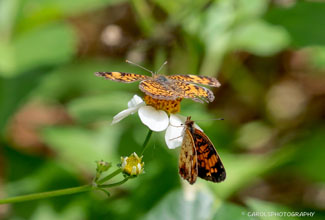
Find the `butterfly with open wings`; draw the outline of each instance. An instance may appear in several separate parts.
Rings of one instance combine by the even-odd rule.
[[[116,72],[96,72],[95,75],[107,79],[120,82],[126,83],[130,83],[138,81],[141,81],[139,85],[140,90],[144,92],[146,95],[150,96],[155,99],[170,100],[175,100],[178,98],[189,98],[197,102],[211,102],[215,99],[212,91],[204,87],[197,85],[198,84],[210,86],[215,87],[219,87],[220,85],[219,81],[213,77],[202,76],[194,75],[172,75],[168,76],[160,75],[152,73],[152,76],[149,76],[132,73]]]

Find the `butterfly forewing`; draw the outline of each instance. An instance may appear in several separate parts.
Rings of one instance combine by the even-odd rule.
[[[213,77],[202,76],[196,75],[170,75],[172,76],[167,76],[167,78],[172,79],[178,81],[193,83],[205,85],[216,87],[218,87],[221,85],[217,79]]]
[[[126,83],[131,83],[137,81],[141,81],[150,78],[149,76],[136,74],[132,73],[116,72],[96,72],[95,75],[101,77],[115,81]]]
[[[198,176],[201,178],[214,182],[220,182],[226,179],[226,172],[221,160],[215,148],[209,138],[201,131],[195,128],[193,128],[193,130],[192,135],[195,143],[197,155],[198,163]]]
[[[176,90],[179,95],[180,96],[186,98],[190,98],[195,101],[198,102],[204,102],[201,100],[203,100],[209,103],[213,101],[215,97],[212,91],[204,87],[199,86],[194,84],[192,84],[185,82],[178,81],[174,83],[175,86],[174,90]]]

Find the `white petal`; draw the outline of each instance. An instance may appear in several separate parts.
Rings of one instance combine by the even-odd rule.
[[[172,114],[170,116],[170,124],[167,129],[165,135],[165,141],[169,149],[173,149],[177,147],[181,146],[183,139],[184,126],[184,122],[186,119],[184,116]]]
[[[170,117],[170,124],[167,129],[166,132],[165,137],[165,141],[169,149],[173,149],[177,147],[181,146],[183,139],[184,132],[185,126],[186,117],[181,115],[175,114],[171,114]],[[194,122],[194,127],[202,131],[204,131],[195,123]]]
[[[128,108],[136,107],[138,105],[142,103],[144,103],[144,102],[141,97],[137,96],[139,95],[134,95],[132,99],[128,102]]]
[[[186,120],[186,117],[178,114],[170,114],[170,125],[175,126],[183,126],[184,128],[184,124]]]
[[[199,130],[203,132],[203,128],[202,130],[196,123],[194,123],[194,127]]]
[[[116,115],[113,118],[113,120],[111,124],[115,124],[117,123],[131,114],[135,113],[138,109],[141,106],[134,106],[136,107],[129,108],[124,110],[120,112]]]
[[[136,166],[133,166],[131,172],[130,176],[131,175],[136,175],[137,174],[137,170]]]
[[[167,113],[161,110],[157,110],[154,108],[150,106],[142,106],[141,108],[140,106],[138,113],[142,123],[149,127],[150,130],[158,132],[161,131],[165,130],[168,126],[169,122],[169,119]]]

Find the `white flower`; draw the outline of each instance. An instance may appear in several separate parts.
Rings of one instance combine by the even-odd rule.
[[[113,124],[115,124],[131,114],[138,112],[138,114],[142,123],[146,125],[150,130],[158,132],[163,131],[168,127],[169,123],[169,118],[166,112],[165,112],[161,110],[157,110],[154,108],[150,106],[146,106],[145,102],[138,96],[134,95],[132,99],[128,102],[128,109],[122,111],[113,117],[112,125]]]
[[[169,149],[174,149],[182,144],[184,128],[184,124],[186,117],[176,114],[170,114],[170,118],[165,111],[161,110],[157,110],[151,106],[147,106],[143,100],[138,96],[134,95],[132,99],[128,103],[128,109],[122,111],[115,116],[113,118],[112,124],[118,123],[120,121],[131,114],[138,112],[141,122],[146,125],[149,129],[153,131],[160,132],[166,130],[165,137],[165,141]]]

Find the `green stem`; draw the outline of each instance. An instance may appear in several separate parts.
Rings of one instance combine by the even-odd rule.
[[[112,173],[98,181],[97,182],[98,186],[99,185],[107,181],[117,175],[122,172],[122,169],[118,168],[120,169],[118,169]]]
[[[146,150],[147,145],[150,139],[153,132],[153,131],[149,129],[148,133],[142,147],[142,150],[140,156],[142,156],[143,155],[145,150]]]
[[[46,198],[54,197],[59,196],[72,194],[84,192],[89,191],[93,189],[93,186],[91,185],[85,185],[83,186],[75,187],[64,189],[51,191],[47,192],[37,193],[19,196],[3,199],[0,200],[0,204],[13,203],[28,201]]]
[[[130,177],[126,177],[126,178],[119,182],[114,183],[110,184],[98,185],[99,188],[107,188],[120,185],[126,182],[129,178]]]

